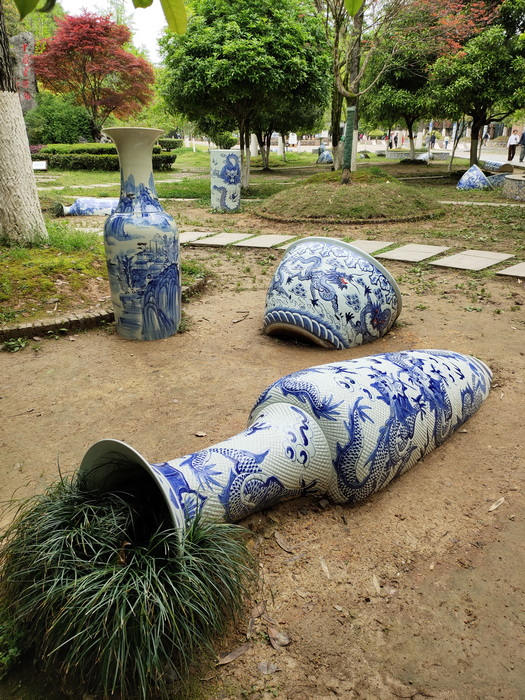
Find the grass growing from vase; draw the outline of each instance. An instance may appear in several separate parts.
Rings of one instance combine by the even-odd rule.
[[[182,534],[166,523],[166,511],[158,491],[141,485],[134,494],[89,492],[78,478],[60,480],[45,492],[24,502],[4,535],[0,555],[0,599],[12,633],[22,651],[33,650],[46,669],[57,669],[67,678],[105,696],[120,692],[124,698],[166,698],[175,689],[183,687],[194,664],[213,653],[213,642],[223,634],[240,609],[253,569],[239,526],[204,522],[198,516]]]

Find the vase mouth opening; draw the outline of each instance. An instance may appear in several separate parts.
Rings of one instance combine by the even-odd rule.
[[[161,521],[173,527],[181,526],[170,507],[169,499],[150,464],[135,450],[127,444],[117,440],[107,439],[98,442],[91,446],[85,454],[81,462],[78,472],[88,490],[100,493],[113,493],[121,496],[125,500],[130,496],[134,498],[142,498],[152,504],[156,515],[156,521]]]

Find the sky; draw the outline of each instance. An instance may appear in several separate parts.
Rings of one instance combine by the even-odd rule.
[[[133,16],[134,32],[133,42],[137,48],[146,48],[151,62],[160,64],[160,58],[157,45],[157,38],[161,36],[166,23],[160,2],[160,0],[154,0],[151,6],[145,9],[133,7],[132,0],[126,0],[125,13]],[[84,0],[60,0],[60,4],[68,14],[79,15],[84,8],[91,12],[108,12],[108,6],[104,0],[91,0],[91,2]]]

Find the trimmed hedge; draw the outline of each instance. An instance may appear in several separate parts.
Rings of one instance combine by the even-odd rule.
[[[49,144],[42,147],[40,153],[44,155],[51,154],[91,154],[95,155],[116,154],[117,152],[115,145],[112,143],[79,143],[75,144]],[[153,154],[161,154],[161,146],[153,146]]]
[[[181,148],[183,143],[181,139],[169,138],[160,138],[157,140],[161,149],[166,151],[170,151],[179,148]]]
[[[65,170],[114,171],[120,171],[118,154],[107,154],[95,155],[87,153],[71,153],[67,154],[59,153],[44,154],[42,149],[38,154],[32,155],[32,160],[48,160],[48,169]],[[176,159],[176,155],[171,155],[153,154],[152,160],[153,170],[161,171],[170,170]]]

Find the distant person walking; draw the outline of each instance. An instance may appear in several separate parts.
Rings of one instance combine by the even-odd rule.
[[[513,130],[509,138],[507,143],[508,151],[508,161],[512,161],[514,157],[516,150],[517,145],[520,143],[520,137],[517,130]]]
[[[525,156],[525,127],[520,138],[519,144],[521,147],[520,151],[519,160],[520,164],[524,160]]]

